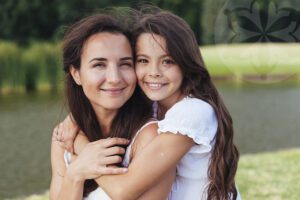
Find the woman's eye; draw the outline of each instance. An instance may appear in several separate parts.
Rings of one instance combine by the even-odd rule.
[[[171,59],[165,59],[161,62],[164,64],[171,65],[176,63]]]
[[[105,67],[105,64],[103,63],[96,63],[92,66],[95,67],[101,67],[99,68]]]
[[[124,62],[126,63],[121,63],[120,66],[131,67],[132,67],[132,63],[130,62]]]
[[[148,60],[147,59],[139,58],[141,59],[137,59],[137,63],[144,63],[142,64],[148,63]]]

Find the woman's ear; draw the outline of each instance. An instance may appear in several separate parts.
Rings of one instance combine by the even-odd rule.
[[[70,71],[70,72],[73,78],[77,85],[81,85],[81,81],[80,77],[79,70],[78,70],[72,65],[71,64]]]

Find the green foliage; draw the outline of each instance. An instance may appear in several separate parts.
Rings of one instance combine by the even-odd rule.
[[[21,55],[22,51],[21,50],[16,44],[12,42],[0,41],[0,89],[1,91],[1,87],[5,84],[9,84],[13,87],[20,83],[21,79],[22,79],[21,74],[22,74],[21,63]]]
[[[23,57],[23,63],[25,67],[25,80],[24,82],[26,90],[29,91],[36,90],[38,82],[47,82],[50,86],[52,90],[56,90],[58,85],[59,73],[62,69],[60,60],[61,54],[61,48],[59,44],[47,43],[34,43],[24,52]]]
[[[23,67],[25,68],[24,79],[24,83],[26,91],[30,92],[31,91],[35,91],[37,88],[38,78],[40,71],[40,69],[43,63],[40,57],[41,50],[40,46],[36,45],[34,45],[29,48],[29,49],[24,51],[22,58]]]
[[[58,86],[59,82],[59,78],[62,74],[61,54],[61,45],[58,43],[32,43],[28,48],[23,48],[12,42],[0,42],[0,89],[3,87],[7,87],[11,88],[22,87],[27,91],[34,91],[42,84],[48,84],[52,90],[56,90]]]
[[[90,0],[84,1],[80,0],[64,1],[55,0],[51,1],[45,0],[11,0],[7,1],[1,2],[0,11],[0,27],[6,27],[1,29],[0,30],[0,38],[8,40],[14,40],[23,45],[28,45],[31,41],[40,40],[46,40],[61,39],[62,34],[61,34],[63,26],[71,24],[82,17],[99,11],[100,9],[108,7],[124,6],[131,7],[136,7],[146,1],[134,0],[130,1],[122,0],[111,0],[113,1],[105,0]],[[189,22],[191,26],[194,30],[199,41],[201,37],[201,27],[200,23],[201,15],[202,1],[194,0],[153,0],[151,1],[147,1],[155,5],[160,6],[161,8],[170,10],[182,17]]]

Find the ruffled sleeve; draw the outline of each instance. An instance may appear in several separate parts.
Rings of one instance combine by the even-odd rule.
[[[186,98],[177,103],[167,111],[164,119],[158,122],[158,133],[163,133],[170,132],[176,134],[180,134],[185,135],[193,139],[196,144],[199,144],[193,146],[190,151],[192,153],[205,153],[211,151],[212,147],[213,140],[217,130],[217,121],[216,116],[214,110],[211,105],[202,100],[195,98],[190,97],[186,97]]]

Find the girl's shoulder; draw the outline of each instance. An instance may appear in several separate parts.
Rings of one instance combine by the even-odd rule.
[[[158,122],[158,133],[164,133],[169,132],[171,133],[185,135],[193,139],[196,144],[202,144],[201,151],[199,150],[201,153],[210,151],[211,148],[210,143],[213,139],[216,133],[218,125],[217,119],[216,115],[212,106],[203,100],[191,97],[186,97],[178,102],[172,107],[168,110],[166,114],[164,119]]]
[[[215,115],[215,113],[213,107],[208,103],[203,100],[189,96],[187,96],[172,106],[167,112],[165,116],[166,118],[174,115],[188,117],[186,118],[193,117],[211,117]]]

